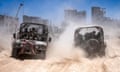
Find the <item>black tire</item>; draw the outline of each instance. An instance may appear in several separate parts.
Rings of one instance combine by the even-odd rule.
[[[102,50],[97,54],[101,57],[105,56],[105,50]]]
[[[98,54],[100,50],[100,45],[98,40],[94,39],[91,39],[86,42],[86,46],[85,50],[87,51],[88,55],[89,56],[93,57],[96,56],[97,52]]]
[[[40,53],[36,55],[35,54],[33,58],[38,59],[45,59],[46,57],[46,52],[44,51],[40,51]]]
[[[12,51],[12,57],[17,58],[18,56],[18,49],[17,48],[13,48]]]
[[[42,52],[41,50],[40,57],[41,59],[45,59],[46,57],[46,51],[44,49]]]
[[[105,49],[106,47],[105,46],[101,46],[101,51],[100,49],[99,56],[101,57],[105,56]]]

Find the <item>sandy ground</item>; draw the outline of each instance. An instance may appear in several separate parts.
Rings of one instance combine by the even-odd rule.
[[[116,57],[97,58],[92,60],[90,60],[86,58],[76,58],[78,57],[72,58],[62,58],[56,59],[58,58],[52,58],[44,60],[17,60],[13,58],[12,59],[9,55],[9,52],[7,51],[3,51],[2,53],[1,51],[0,58],[0,72],[120,72],[120,57],[116,56]]]

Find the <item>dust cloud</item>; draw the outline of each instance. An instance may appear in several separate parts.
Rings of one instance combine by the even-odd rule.
[[[72,25],[72,24],[68,26],[65,30],[60,36],[60,37],[53,42],[50,46],[50,48],[48,48],[48,58],[51,57],[58,57],[62,58],[66,57],[64,58],[68,57],[72,57],[74,54],[75,53],[82,53],[78,55],[82,55],[80,56],[84,55],[84,52],[82,50],[78,50],[80,51],[82,52],[76,52],[78,51],[77,49],[79,48],[74,48],[74,31],[76,28],[77,27]]]
[[[12,36],[12,35],[8,33],[6,28],[4,28],[0,27],[0,49],[10,50],[11,48]]]

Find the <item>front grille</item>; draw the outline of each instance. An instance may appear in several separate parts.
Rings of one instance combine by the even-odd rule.
[[[37,45],[35,48],[39,50],[46,50],[46,46],[41,45]]]

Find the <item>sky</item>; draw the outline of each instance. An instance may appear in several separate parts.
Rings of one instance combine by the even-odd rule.
[[[91,14],[91,7],[94,6],[98,6],[104,8],[106,8],[106,16],[109,17],[113,18],[114,19],[120,19],[120,0],[0,0],[0,14],[10,15],[11,16],[15,16],[20,3],[24,2],[24,5],[19,12],[19,16],[18,16],[21,20],[22,16],[23,15],[36,16],[41,17],[45,19],[48,19],[57,24],[57,23],[61,23],[59,22],[63,21],[64,17],[64,9],[78,9],[76,10],[80,11],[84,10],[87,11],[87,18],[90,18]]]

